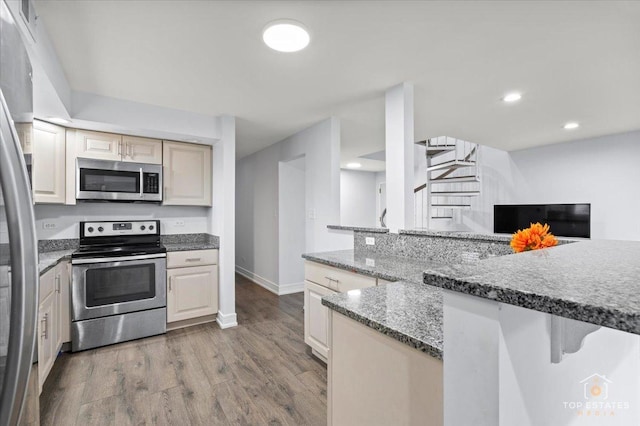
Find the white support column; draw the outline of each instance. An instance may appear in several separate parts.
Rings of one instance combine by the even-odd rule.
[[[414,96],[413,85],[406,83],[402,83],[387,90],[385,98],[386,174],[387,206],[387,226],[391,232],[397,233],[399,229],[410,229],[414,228],[415,219],[414,214],[414,146]]]
[[[230,116],[220,117],[221,139],[213,148],[213,205],[210,216],[212,233],[220,237],[219,266],[219,310],[217,316],[217,322],[221,328],[227,328],[237,326],[237,319],[235,307],[235,166],[236,162],[235,135],[235,118]]]

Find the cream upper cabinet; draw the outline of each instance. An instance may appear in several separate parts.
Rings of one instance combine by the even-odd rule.
[[[82,130],[75,130],[76,149],[75,153],[77,157],[97,159],[120,161],[122,156],[122,135]]]
[[[33,123],[15,123],[16,130],[21,144],[22,149],[24,154],[28,154],[32,153],[32,145],[33,127]]]
[[[158,164],[162,164],[162,141],[160,140],[124,135],[122,137],[122,161],[132,162]]]
[[[66,145],[65,134],[65,128],[48,123],[38,121],[34,121],[32,148],[32,184],[33,198],[35,203],[55,203],[64,204],[66,195],[65,174],[65,160],[66,156],[65,149]]]
[[[186,205],[211,206],[212,172],[212,148],[209,146],[177,142],[163,141],[164,190],[163,205]]]

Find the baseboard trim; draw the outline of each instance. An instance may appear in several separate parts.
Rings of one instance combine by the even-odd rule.
[[[296,293],[303,292],[304,290],[304,281],[300,282],[287,284],[280,284],[278,288],[278,294],[281,295],[291,294]]]
[[[223,329],[234,327],[238,326],[236,313],[225,314],[218,310],[216,321],[220,328]]]

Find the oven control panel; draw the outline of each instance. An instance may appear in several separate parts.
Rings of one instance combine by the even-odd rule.
[[[92,222],[82,222],[81,224],[84,237],[120,236],[118,235],[159,235],[159,221],[151,220],[149,221],[136,221],[110,222],[106,221]]]

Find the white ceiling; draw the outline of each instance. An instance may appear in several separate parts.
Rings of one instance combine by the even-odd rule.
[[[206,114],[231,114],[237,116],[238,157],[253,153],[333,114],[342,120],[342,164],[384,148],[384,90],[406,80],[415,84],[415,140],[443,134],[507,150],[512,150],[576,139],[640,129],[640,2],[588,1],[509,2],[299,1],[38,1],[35,6],[49,32],[72,89]],[[312,42],[303,52],[285,54],[272,51],[261,41],[261,31],[268,22],[282,18],[298,19],[311,30]],[[500,97],[512,90],[522,91],[524,98],[514,106],[501,103]],[[562,130],[563,123],[578,120],[582,127],[573,131]],[[380,169],[380,162],[363,159],[364,170]]]

